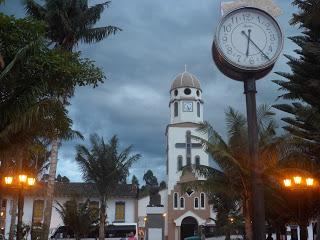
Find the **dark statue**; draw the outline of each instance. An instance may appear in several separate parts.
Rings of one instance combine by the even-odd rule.
[[[152,186],[150,189],[149,193],[150,195],[150,199],[148,207],[163,207],[163,205],[161,203],[161,197],[159,193],[159,187],[157,186]]]

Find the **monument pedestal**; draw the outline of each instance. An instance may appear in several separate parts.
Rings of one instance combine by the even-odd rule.
[[[164,230],[165,228],[165,219],[163,215],[165,211],[163,206],[147,206],[146,212],[147,214],[146,228],[146,232],[145,239],[148,240],[164,240],[165,234]]]

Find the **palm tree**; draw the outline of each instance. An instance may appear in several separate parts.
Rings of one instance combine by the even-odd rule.
[[[103,240],[105,237],[106,209],[106,202],[110,195],[121,182],[128,176],[131,165],[140,158],[140,154],[131,155],[132,146],[127,147],[122,152],[118,152],[119,145],[117,136],[113,136],[108,143],[105,143],[104,139],[93,133],[90,137],[91,145],[89,149],[83,145],[77,145],[76,150],[77,151],[76,160],[80,167],[83,177],[86,182],[94,183],[100,195],[100,218],[99,239]]]
[[[245,221],[245,231],[248,239],[252,239],[252,225],[251,223],[252,215],[250,207],[251,205],[251,176],[250,178],[251,167],[248,147],[246,118],[240,113],[229,106],[226,112],[226,118],[227,134],[228,142],[224,141],[220,134],[214,130],[212,126],[205,122],[200,126],[199,131],[209,134],[208,140],[193,136],[196,139],[202,143],[215,162],[217,163],[221,171],[204,166],[200,166],[197,171],[208,179],[204,183],[200,183],[200,186],[208,190],[219,192],[226,193],[234,199],[238,199],[242,203],[243,213]],[[283,138],[277,137],[275,132],[276,126],[273,117],[274,113],[270,111],[269,106],[263,105],[258,108],[259,147],[259,152],[261,163],[260,167],[264,171],[272,167],[279,159]]]
[[[57,207],[55,207],[61,218],[64,224],[68,229],[72,231],[76,240],[80,240],[82,236],[83,237],[88,237],[88,234],[94,229],[94,223],[98,221],[94,216],[95,209],[90,208],[89,200],[83,203],[79,203],[74,199],[71,200],[66,202],[63,205],[57,202]]]
[[[25,6],[27,14],[36,19],[44,21],[47,26],[47,36],[55,45],[55,47],[66,51],[72,51],[75,46],[80,42],[87,43],[92,43],[100,41],[121,30],[120,28],[114,26],[94,27],[94,26],[99,20],[104,9],[109,6],[110,1],[88,7],[88,0],[67,0],[63,1],[57,0],[46,0],[44,5],[42,6],[34,0],[25,0]],[[54,183],[56,175],[58,149],[59,141],[57,136],[52,142],[51,156],[46,201],[46,205],[44,221],[44,225],[46,230],[44,234],[44,239],[48,238],[51,219],[53,199]],[[59,100],[65,101],[68,95],[67,93],[60,95]]]
[[[61,48],[66,51],[72,51],[75,46],[80,42],[92,44],[90,43],[101,41],[110,35],[122,30],[119,28],[114,26],[94,27],[99,20],[104,9],[110,5],[111,1],[107,1],[103,3],[88,7],[88,0],[67,0],[63,1],[57,0],[45,0],[44,6],[39,5],[35,0],[25,0],[26,11],[28,15],[40,20],[46,21],[47,27],[47,36],[52,42],[56,44],[56,47]]]

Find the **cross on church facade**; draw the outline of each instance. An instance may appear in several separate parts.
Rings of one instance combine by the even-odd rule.
[[[184,143],[177,143],[175,144],[175,148],[184,149],[186,149],[186,155],[185,157],[186,161],[186,165],[191,165],[191,153],[192,149],[200,149],[202,148],[202,144],[200,143],[192,143],[191,140],[191,132],[189,129],[186,133],[186,142]],[[183,166],[181,166],[177,167],[179,168]],[[180,162],[179,164],[180,165]],[[182,165],[182,162],[181,164]]]

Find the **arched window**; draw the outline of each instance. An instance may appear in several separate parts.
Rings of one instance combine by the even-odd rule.
[[[199,209],[199,199],[200,198],[196,197],[194,199],[194,207],[195,209]]]
[[[195,158],[195,164],[197,168],[200,164],[200,156],[197,155]]]
[[[200,104],[201,103],[197,102],[197,116],[200,117]]]
[[[178,102],[174,102],[174,116],[177,117],[178,115]]]
[[[177,159],[177,170],[180,171],[182,170],[183,162],[183,158],[180,154]]]
[[[178,208],[178,193],[175,192],[174,194],[173,203],[173,208],[176,209]]]
[[[186,163],[188,166],[191,165],[191,144],[192,146],[191,139],[191,131],[188,130],[186,133]]]
[[[185,201],[184,197],[180,197],[180,209],[184,209],[185,205]]]
[[[201,209],[205,208],[205,195],[206,194],[202,193],[200,195],[200,208],[203,208]]]

